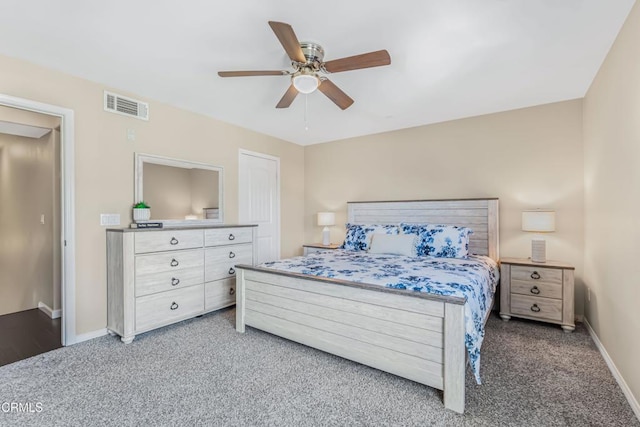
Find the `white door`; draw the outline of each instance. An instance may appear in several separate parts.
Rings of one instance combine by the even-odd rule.
[[[279,158],[240,149],[239,156],[239,223],[258,224],[257,237],[257,255],[256,264],[279,259],[280,255],[280,219]]]

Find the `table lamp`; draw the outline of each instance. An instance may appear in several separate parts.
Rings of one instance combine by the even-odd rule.
[[[321,212],[317,214],[317,222],[318,226],[324,226],[323,231],[323,236],[322,245],[326,246],[330,245],[330,233],[329,226],[335,225],[335,213],[331,212]]]
[[[528,210],[522,212],[522,231],[540,233],[555,232],[555,211],[549,210]],[[532,262],[545,263],[546,261],[546,242],[543,236],[535,236],[532,240],[531,258]]]

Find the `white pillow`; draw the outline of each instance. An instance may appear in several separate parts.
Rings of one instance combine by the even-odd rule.
[[[412,234],[389,235],[385,234],[373,234],[370,246],[369,247],[369,253],[373,253],[390,254],[408,256],[416,256],[416,240],[417,236]]]

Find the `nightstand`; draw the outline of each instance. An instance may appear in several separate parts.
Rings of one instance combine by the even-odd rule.
[[[327,250],[332,250],[337,249],[342,245],[340,244],[336,244],[324,245],[320,243],[316,243],[312,244],[307,244],[303,245],[303,255],[306,256],[312,253]]]
[[[566,333],[575,330],[574,315],[574,267],[568,264],[554,261],[548,261],[544,263],[534,263],[530,259],[508,258],[501,258],[500,299],[500,317],[507,322],[512,316],[558,324],[559,324]]]

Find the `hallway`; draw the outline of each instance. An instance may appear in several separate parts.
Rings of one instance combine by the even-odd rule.
[[[0,366],[15,362],[24,359],[62,347],[61,342],[61,318],[52,319],[40,310],[36,308],[0,316]]]

